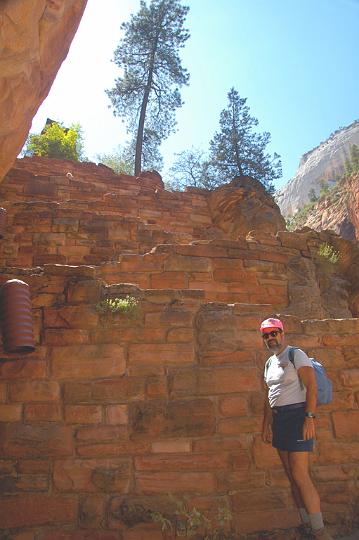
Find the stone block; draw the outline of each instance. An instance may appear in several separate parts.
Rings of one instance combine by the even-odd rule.
[[[190,310],[175,308],[169,306],[168,308],[163,310],[164,311],[145,313],[145,325],[150,327],[177,326],[192,326],[193,314]]]
[[[227,492],[243,490],[251,490],[253,491],[265,487],[266,483],[266,476],[264,472],[256,472],[252,470],[240,470],[242,469],[234,471],[219,471],[217,474],[218,487],[220,491],[225,491]]]
[[[67,459],[55,461],[53,477],[55,486],[57,490],[68,493],[75,492],[83,492],[127,493],[130,485],[130,461],[126,459],[99,459],[93,460]]]
[[[128,377],[126,376],[118,380],[108,380],[98,381],[91,383],[66,383],[64,389],[64,399],[66,403],[87,403],[85,402],[116,403],[126,402],[129,400],[137,400],[144,399],[145,393],[145,380],[141,377]]]
[[[176,440],[171,440],[155,441],[151,443],[151,452],[155,454],[162,454],[160,453],[169,454],[173,453],[178,454],[188,453],[191,452],[191,440],[181,439],[174,439]]]
[[[50,359],[52,374],[56,379],[92,379],[106,377],[114,377],[121,376],[125,373],[126,367],[126,362],[123,347],[118,345],[106,344],[100,345],[84,345],[61,347],[52,347]]]
[[[210,400],[204,399],[196,399],[187,401],[153,402],[134,403],[130,405],[130,428],[133,436],[164,438],[165,437],[174,438],[172,437],[205,436],[214,433],[215,427],[215,417],[213,404]]]
[[[2,403],[6,401],[7,395],[7,384],[4,382],[0,382],[0,403]]]
[[[95,443],[79,445],[76,450],[78,456],[85,458],[99,458],[125,456],[131,457],[135,454],[147,454],[150,450],[150,445],[149,443],[121,440],[121,441],[105,443]]]
[[[194,338],[194,332],[193,328],[173,328],[168,331],[166,341],[169,343],[186,343],[193,342]]]
[[[154,530],[148,526],[146,527],[136,527],[133,529],[128,529],[123,532],[122,540],[163,540],[163,534],[161,530]]]
[[[80,442],[87,442],[89,441],[102,442],[120,440],[126,440],[128,434],[127,430],[125,426],[119,426],[99,425],[95,427],[91,426],[81,427],[76,430],[76,440]]]
[[[327,335],[322,335],[321,340],[324,346],[333,347],[340,347],[347,346],[345,347],[359,346],[359,334],[347,334],[339,335],[329,334]]]
[[[50,460],[30,460],[24,459],[19,462],[17,466],[20,473],[35,475],[33,474],[45,475],[49,474],[51,465]]]
[[[143,456],[135,457],[134,463],[136,471],[155,471],[162,472],[171,471],[175,472],[180,471],[211,471],[229,469],[230,463],[230,457],[228,453],[220,452],[222,453],[202,454],[195,454],[181,455],[177,454],[172,456]]]
[[[177,289],[183,289],[188,288],[188,276],[183,272],[176,272],[175,271],[171,272],[152,273],[150,277],[150,287],[156,289],[172,288]]]
[[[254,368],[232,368],[222,367],[224,368],[203,369],[198,372],[198,393],[204,395],[214,395],[238,392],[250,392],[261,390],[259,372]]]
[[[212,270],[212,266],[211,259],[204,257],[196,257],[176,255],[173,255],[164,261],[164,270],[167,272],[177,271],[188,272],[209,272]]]
[[[153,375],[148,376],[146,382],[146,394],[147,398],[152,399],[165,398],[168,394],[167,376],[159,376]]]
[[[44,332],[44,339],[45,343],[49,346],[64,346],[77,344],[89,344],[90,340],[90,330],[72,329],[65,329],[46,329]]]
[[[338,441],[333,442],[329,441],[319,441],[319,451],[317,459],[318,463],[323,465],[328,464],[355,463],[359,461],[359,441],[348,442]]]
[[[64,246],[66,242],[66,235],[63,233],[54,233],[51,232],[47,233],[35,233],[33,236],[33,241],[36,246],[46,245],[53,246]]]
[[[153,344],[149,343],[147,344],[131,344],[129,348],[129,364],[131,365],[144,363],[147,364],[170,365],[177,364],[179,365],[195,363],[195,351],[192,343],[179,343]]]
[[[25,404],[24,411],[25,420],[28,422],[61,422],[62,418],[62,409],[60,403],[29,403]]]
[[[2,455],[14,458],[30,458],[53,457],[62,457],[72,454],[73,449],[72,444],[72,433],[70,428],[52,424],[38,425],[26,425],[14,423],[0,426],[1,442]]]
[[[243,417],[229,418],[223,419],[218,422],[218,433],[226,436],[231,435],[229,436],[239,435],[245,433],[257,433],[261,431],[262,423],[262,416],[255,416],[253,417]]]
[[[94,306],[77,305],[71,306],[67,305],[59,308],[44,308],[44,326],[47,328],[75,328],[83,330],[90,328],[96,328],[99,323],[99,315],[96,311]]]
[[[79,266],[73,265],[51,264],[44,264],[44,274],[47,276],[66,276],[96,278],[96,268],[93,266],[87,266],[83,265]]]
[[[11,528],[34,527],[63,523],[64,524],[74,524],[77,516],[77,506],[78,508],[77,498],[73,498],[56,496],[50,496],[33,493],[28,495],[12,496],[3,498],[0,508],[0,522],[3,528]]]
[[[40,380],[30,380],[25,382],[21,381],[13,382],[9,385],[9,399],[14,402],[56,402],[60,400],[60,389],[59,385],[56,381]]]
[[[87,303],[87,304],[100,302],[101,297],[101,293],[103,286],[102,280],[84,280],[78,281],[70,283],[67,289],[67,301],[70,303]]]
[[[128,422],[128,409],[127,405],[110,405],[106,407],[106,423],[113,425],[126,425]]]
[[[18,358],[10,360],[0,361],[0,380],[24,379],[30,380],[33,379],[41,379],[46,377],[46,362],[42,359],[36,359],[36,353],[34,357],[24,358]]]
[[[84,496],[80,498],[79,509],[79,525],[84,528],[92,529],[92,535],[95,536],[95,534],[105,534],[109,535],[111,531],[93,531],[93,529],[102,529],[103,520],[105,513],[106,500],[104,495],[102,494],[92,494]],[[81,531],[80,534],[84,534],[84,531]]]
[[[142,472],[136,474],[135,489],[137,493],[151,494],[161,493],[165,494],[170,493],[176,494],[185,492],[186,493],[194,492],[195,493],[214,493],[216,489],[216,482],[215,477],[212,473],[206,472],[186,472],[186,475],[181,472]]]
[[[244,416],[248,414],[248,400],[246,397],[238,396],[234,396],[232,397],[225,397],[219,401],[219,408],[221,415],[228,417]]]
[[[255,507],[257,511],[269,511],[275,509],[288,508],[289,499],[290,495],[285,491],[274,491],[272,488],[268,487],[263,489],[258,489],[250,491],[246,490],[238,492],[231,496],[233,507],[235,513],[249,512]]]
[[[206,243],[195,243],[188,245],[175,245],[175,251],[178,255],[187,256],[192,256],[214,258],[225,258],[227,255],[227,251],[225,247],[216,246],[211,244],[207,241],[203,241]]]
[[[355,440],[359,440],[359,410],[352,410],[354,411],[332,412],[332,418],[333,420],[335,437],[340,439]]]
[[[194,396],[197,392],[197,372],[191,368],[184,370],[180,370],[170,371],[169,376],[169,391],[171,396],[175,397],[190,396]]]
[[[256,510],[235,514],[234,521],[236,528],[239,533],[248,534],[263,531],[268,531],[268,525],[272,523],[275,524],[275,529],[290,529],[299,525],[299,516],[296,508],[292,507],[293,508],[284,508],[279,510],[275,509],[258,511]],[[276,540],[283,540],[288,538],[287,531],[280,538],[277,534]]]
[[[22,407],[21,405],[13,404],[0,404],[0,422],[17,422],[21,421],[22,415]]]
[[[278,455],[276,450],[269,444],[263,442],[260,435],[255,435],[254,440],[252,451],[255,463],[258,468],[263,469],[272,469],[276,467],[281,467],[281,463]]]
[[[341,380],[343,385],[350,388],[353,387],[358,387],[359,385],[359,368],[355,368],[357,369],[344,370],[341,372],[340,377]]]
[[[96,424],[101,423],[102,419],[102,407],[98,405],[66,405],[64,413],[65,415],[65,420],[67,424]]]

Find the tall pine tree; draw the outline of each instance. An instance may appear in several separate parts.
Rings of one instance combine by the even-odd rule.
[[[135,175],[140,173],[144,145],[146,144],[144,134],[150,133],[151,144],[158,148],[161,142],[175,129],[175,109],[182,105],[179,87],[189,83],[189,74],[181,65],[179,51],[189,37],[189,31],[183,27],[189,8],[180,4],[180,0],[151,0],[148,7],[145,1],[141,0],[139,13],[131,16],[130,21],[122,24],[121,28],[124,32],[124,36],[114,54],[114,61],[123,73],[115,82],[114,88],[106,91],[114,109],[114,114],[126,119],[128,132],[132,133],[136,132],[135,157]]]
[[[238,176],[247,175],[259,180],[269,191],[273,191],[273,180],[280,178],[282,174],[280,156],[275,153],[272,158],[265,150],[270,141],[270,136],[269,132],[257,133],[252,130],[258,125],[258,120],[250,115],[250,111],[245,98],[241,98],[233,87],[228,94],[228,106],[220,113],[220,131],[216,133],[210,143],[210,158],[211,166],[210,175],[217,186]]]

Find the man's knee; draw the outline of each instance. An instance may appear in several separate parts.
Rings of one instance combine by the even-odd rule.
[[[293,461],[290,464],[290,473],[294,481],[297,485],[301,485],[306,483],[311,480],[310,479],[309,469],[307,463],[303,462],[299,462]]]

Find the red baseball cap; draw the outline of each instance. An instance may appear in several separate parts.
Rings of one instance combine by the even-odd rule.
[[[269,318],[261,322],[260,329],[260,330],[263,334],[267,329],[272,328],[277,328],[283,331],[284,329],[283,324],[279,319],[273,318]]]

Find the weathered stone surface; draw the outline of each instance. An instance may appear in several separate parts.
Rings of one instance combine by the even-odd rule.
[[[245,238],[248,232],[254,229],[269,233],[275,233],[279,230],[286,230],[284,218],[281,216],[280,211],[274,200],[265,190],[261,183],[249,177],[244,176],[238,178],[214,191],[209,198],[209,206],[211,211],[213,222],[216,226],[228,234],[230,238],[235,239],[241,236]]]
[[[47,95],[59,68],[66,55],[88,0],[38,0],[31,2],[24,0],[7,0],[0,5],[1,32],[0,47],[0,127],[0,179],[2,179],[23,146],[31,125],[32,119],[40,105]]]
[[[2,528],[13,528],[32,527],[42,525],[49,525],[62,523],[65,524],[72,523],[76,516],[77,512],[77,500],[73,498],[54,496],[50,497],[42,494],[33,494],[3,498],[0,508],[0,522]]]

